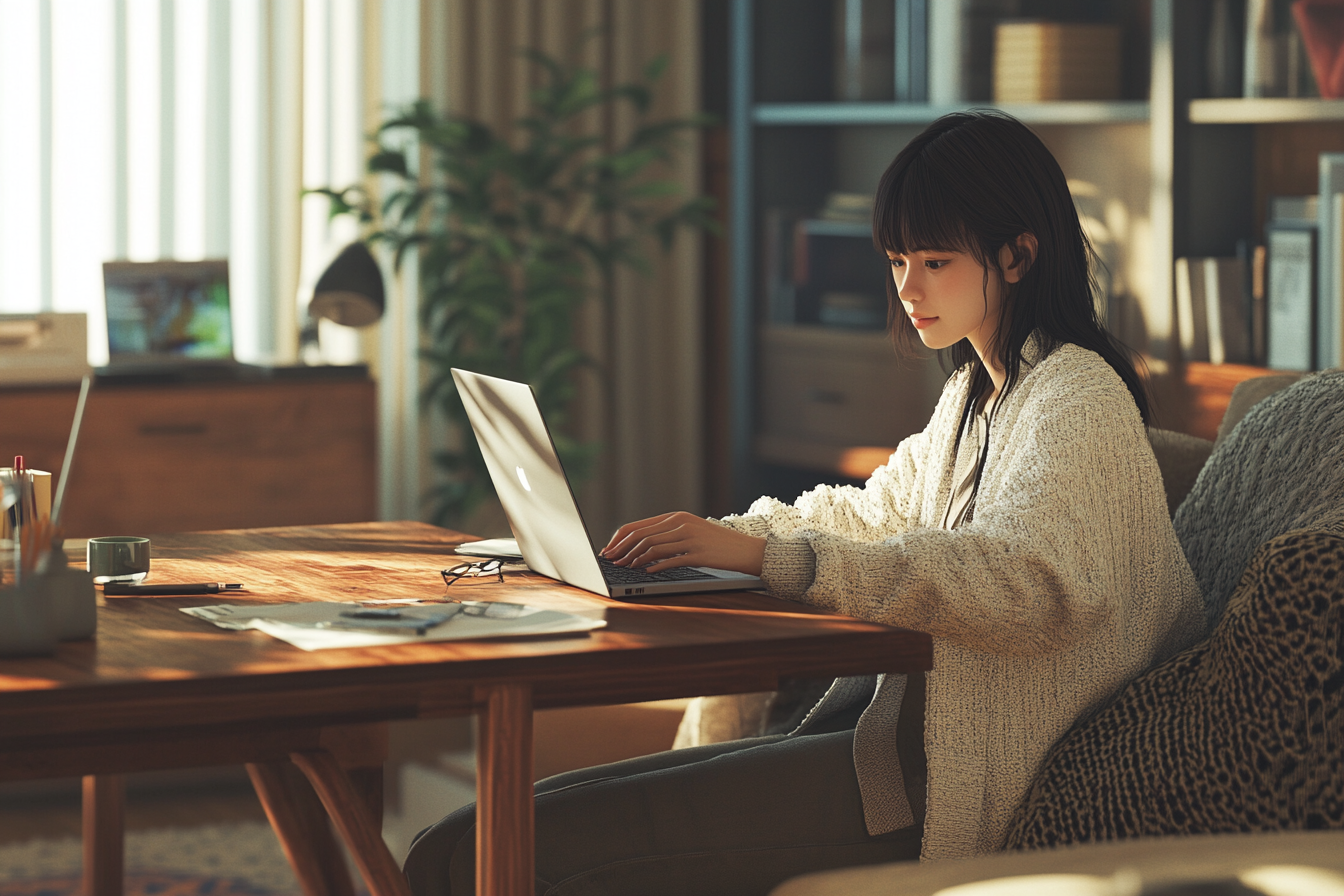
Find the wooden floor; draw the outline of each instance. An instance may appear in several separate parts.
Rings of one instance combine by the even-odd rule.
[[[193,778],[181,775],[128,775],[127,828],[133,830],[196,826],[244,821],[265,821],[265,815],[241,767],[237,771],[225,770]],[[79,785],[77,780],[41,783],[43,784],[0,785],[0,845],[37,839],[50,839],[79,836],[81,829]]]

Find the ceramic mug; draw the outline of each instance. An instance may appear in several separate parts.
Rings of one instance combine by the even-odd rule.
[[[108,536],[89,539],[87,547],[87,569],[93,576],[94,583],[101,584],[112,582],[138,583],[147,577],[150,567],[150,542],[148,538],[132,536]]]

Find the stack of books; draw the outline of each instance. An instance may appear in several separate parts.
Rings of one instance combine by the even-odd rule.
[[[1271,198],[1266,229],[1266,254],[1265,289],[1267,301],[1266,364],[1272,368],[1290,370],[1321,370],[1340,366],[1344,359],[1344,153],[1322,153],[1318,161],[1319,189],[1316,195]]]
[[[995,103],[1036,102],[1067,100],[1117,100],[1120,95],[1120,56],[1121,34],[1119,26],[1107,24],[1012,21],[998,23],[995,34],[993,88]]]

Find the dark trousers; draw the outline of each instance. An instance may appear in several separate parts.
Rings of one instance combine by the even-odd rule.
[[[853,730],[799,736],[771,736],[671,751],[555,776],[536,784],[536,893],[569,896],[700,896],[765,894],[781,881],[810,871],[919,858],[923,823],[875,838],[867,834],[853,761]],[[419,834],[404,866],[414,896],[460,896],[474,892],[475,805],[460,810]]]

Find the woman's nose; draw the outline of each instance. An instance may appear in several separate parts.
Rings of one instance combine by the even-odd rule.
[[[908,267],[903,269],[893,269],[893,276],[899,297],[905,301],[917,301],[922,295],[917,276],[912,275]]]

